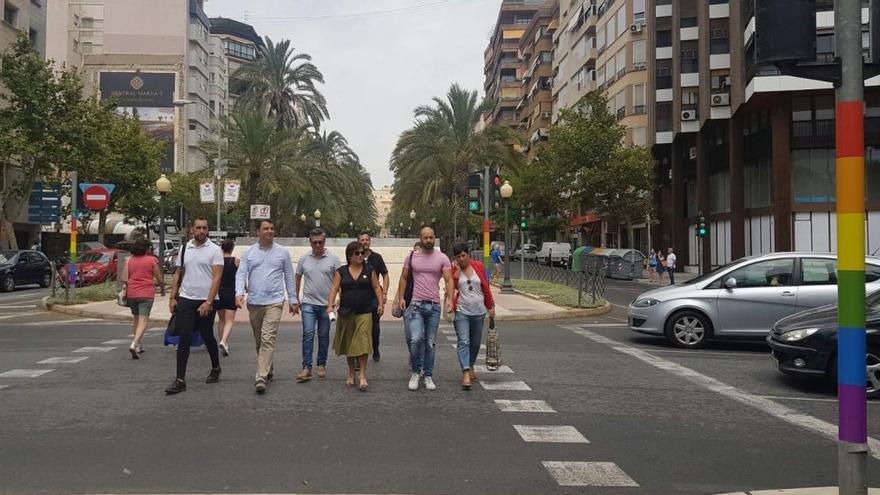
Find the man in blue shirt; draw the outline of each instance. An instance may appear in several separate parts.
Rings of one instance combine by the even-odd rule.
[[[238,306],[243,306],[246,292],[249,317],[254,335],[258,357],[258,366],[255,385],[256,392],[262,395],[266,390],[267,384],[273,377],[273,355],[286,292],[290,313],[295,314],[297,307],[297,293],[295,289],[292,261],[288,250],[274,242],[274,223],[270,220],[261,220],[258,229],[258,243],[253,245],[242,255],[236,277],[236,298]]]
[[[496,278],[500,277],[501,273],[502,263],[502,259],[500,251],[497,245],[493,245],[490,252],[490,260],[493,266],[492,278]]]

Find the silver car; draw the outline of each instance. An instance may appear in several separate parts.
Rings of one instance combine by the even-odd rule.
[[[631,330],[640,333],[664,336],[676,346],[686,348],[701,348],[712,338],[741,337],[765,338],[774,323],[784,317],[803,310],[837,302],[837,288],[836,255],[829,253],[788,252],[753,256],[744,258],[680,285],[662,287],[639,295],[628,307],[628,325]],[[870,256],[866,258],[866,291],[880,288],[880,258]]]

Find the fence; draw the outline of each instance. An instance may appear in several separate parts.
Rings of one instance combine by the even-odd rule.
[[[605,297],[605,281],[607,266],[599,257],[584,257],[583,271],[576,272],[560,267],[551,267],[532,262],[525,262],[522,274],[516,261],[511,267],[511,276],[518,279],[523,275],[526,280],[537,280],[566,286],[578,289],[578,305],[581,306],[585,300],[589,300],[593,305],[601,298]]]

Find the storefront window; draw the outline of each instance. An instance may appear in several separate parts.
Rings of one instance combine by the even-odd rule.
[[[816,149],[800,149],[792,151],[792,174],[794,203],[819,203],[835,201],[835,170],[835,154],[834,149],[818,148]]]

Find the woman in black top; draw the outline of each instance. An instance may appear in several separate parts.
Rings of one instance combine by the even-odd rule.
[[[341,267],[336,271],[330,293],[327,308],[328,313],[333,314],[337,294],[340,294],[339,313],[333,345],[336,355],[346,355],[349,370],[346,382],[347,387],[354,385],[356,359],[359,365],[359,387],[363,392],[368,389],[366,370],[367,364],[367,357],[372,351],[372,312],[377,301],[378,305],[377,311],[380,317],[384,311],[381,288],[376,272],[364,262],[365,249],[357,242],[350,242],[346,248],[347,265]]]
[[[232,329],[237,306],[235,299],[235,280],[237,271],[239,264],[239,259],[233,256],[234,242],[232,239],[226,239],[222,241],[221,246],[224,256],[224,266],[220,286],[218,291],[219,299],[217,307],[217,312],[219,320],[218,326],[221,336],[218,346],[224,356],[229,356],[229,349],[227,341]]]

